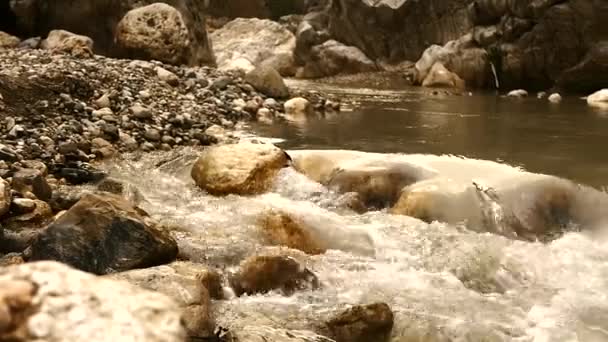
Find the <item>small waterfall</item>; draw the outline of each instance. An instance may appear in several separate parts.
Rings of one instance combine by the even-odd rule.
[[[493,62],[490,62],[491,67],[495,82],[495,86],[497,90],[498,89],[500,88],[499,81],[497,74],[497,72],[495,66]]]

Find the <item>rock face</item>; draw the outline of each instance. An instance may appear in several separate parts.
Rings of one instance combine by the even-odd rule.
[[[520,0],[508,1],[483,0],[432,0],[428,1],[386,0],[375,1],[359,0],[333,0],[330,5],[328,13],[328,29],[331,37],[346,44],[355,46],[372,59],[393,62],[418,59],[431,44],[440,46],[468,35],[472,36],[471,45],[458,47],[457,52],[461,60],[485,58],[494,65],[500,86],[506,89],[525,86],[531,89],[546,89],[557,83],[573,90],[590,92],[607,86],[608,80],[590,77],[595,73],[606,70],[606,58],[604,22],[608,16],[608,3],[601,0],[535,1]],[[476,68],[476,79],[484,80],[481,86],[495,87],[491,68]],[[476,82],[449,63],[439,60],[450,70],[456,73],[471,86],[476,86]]]
[[[314,46],[306,58],[305,64],[302,71],[299,72],[298,76],[303,77],[317,77],[330,76],[340,74],[350,74],[362,72],[369,72],[378,70],[374,62],[367,57],[363,52],[356,47],[352,46],[347,46],[334,40],[328,40],[322,44]]]
[[[267,18],[278,19],[283,16],[291,14],[304,13],[310,8],[320,1],[300,0],[273,0],[269,1],[261,0],[209,0],[205,9],[208,14],[215,17],[240,18],[238,17],[249,18],[253,17],[258,18]]]
[[[212,282],[202,280],[209,280],[211,271],[201,265],[188,262],[176,262],[168,265],[118,273],[108,276],[114,279],[124,280],[132,284],[152,291],[159,292],[171,298],[180,305],[188,334],[192,338],[212,338],[215,325],[211,316],[210,307],[210,291],[217,292],[217,287],[221,288],[219,276]]]
[[[265,293],[274,290],[279,291],[286,295],[290,295],[299,290],[311,289],[315,289],[319,287],[319,282],[317,278],[313,273],[291,257],[279,256],[267,256],[263,255],[249,258],[242,263],[238,272],[231,277],[230,283],[236,295]]]
[[[21,342],[37,340],[42,340],[51,342],[70,341],[131,340],[129,341],[182,342],[186,337],[178,305],[167,297],[124,282],[100,278],[94,276],[55,262],[38,262],[0,268],[0,323],[0,340]]]
[[[394,316],[389,306],[384,303],[375,303],[373,304],[353,307],[337,315],[326,323],[326,328],[330,337],[337,342],[360,342],[375,341],[379,342],[388,341],[394,324]]]
[[[230,22],[210,35],[213,43],[213,47],[219,69],[227,70],[236,67],[236,60],[246,59],[254,66],[266,64],[274,68],[284,76],[289,76],[294,74],[293,52],[295,48],[295,35],[277,23],[269,20],[252,18],[251,19],[239,18]]]
[[[40,234],[31,247],[31,260],[54,260],[62,262],[82,270],[97,274],[104,274],[116,271],[124,271],[136,268],[148,267],[170,262],[175,259],[178,251],[176,242],[166,233],[148,224],[138,211],[122,198],[109,194],[86,194],[78,202]]]
[[[287,164],[287,156],[281,149],[269,144],[242,143],[229,145],[215,146],[207,148],[192,167],[191,176],[199,187],[214,195],[224,195],[231,194],[250,195],[264,192],[269,188],[277,172]]]
[[[45,36],[50,31],[59,27],[65,30],[90,37],[95,43],[94,50],[96,54],[106,55],[114,57],[131,57],[128,52],[115,42],[117,24],[127,12],[135,8],[158,2],[163,2],[176,8],[181,14],[188,31],[189,45],[187,55],[187,63],[193,65],[214,64],[214,58],[207,35],[204,14],[204,2],[193,0],[167,0],[163,1],[147,0],[90,0],[80,1],[76,7],[72,0],[40,0],[36,1],[16,1],[11,4],[18,21],[19,30],[29,36]]]
[[[126,50],[130,51],[132,56],[142,55],[142,59],[153,59],[172,64],[186,63],[188,59],[188,49],[190,45],[188,30],[180,12],[175,8],[163,3],[157,3],[131,10],[121,19],[116,29],[116,39],[118,44]]]
[[[87,36],[75,34],[65,30],[54,30],[48,33],[48,37],[43,41],[41,45],[43,49],[51,50],[53,52],[70,54],[79,57],[91,57],[93,54],[93,40]]]
[[[278,98],[283,98],[289,96],[289,91],[280,74],[272,67],[266,65],[258,67],[245,75],[245,80],[253,86],[257,90],[268,96]]]

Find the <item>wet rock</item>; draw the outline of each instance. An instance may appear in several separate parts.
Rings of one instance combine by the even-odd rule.
[[[273,119],[273,115],[271,111],[267,108],[261,108],[257,110],[256,116],[257,120],[262,122],[271,123],[272,123]]]
[[[293,59],[292,54],[295,47],[295,36],[288,30],[279,24],[270,20],[251,18],[238,18],[212,33],[211,38],[218,65],[221,70],[228,70],[238,64],[234,61],[241,59],[246,59],[254,66],[266,65],[275,69],[282,75],[287,76],[293,75]]]
[[[454,73],[450,71],[440,62],[436,62],[432,67],[428,74],[422,83],[422,86],[427,87],[443,87],[461,89],[465,89],[465,83],[459,76]]]
[[[0,48],[13,48],[18,46],[20,42],[20,38],[11,35],[2,31],[0,31]]]
[[[326,328],[328,332],[328,336],[337,342],[358,342],[379,341],[377,342],[389,341],[394,322],[394,316],[390,307],[385,303],[374,303],[374,304],[355,306],[337,315],[326,323]]]
[[[110,157],[114,156],[117,152],[115,148],[111,143],[106,140],[102,138],[95,138],[91,140],[91,152],[101,159]]]
[[[85,58],[93,56],[93,40],[86,36],[77,34],[64,30],[51,30],[47,37],[42,43],[42,48],[49,50],[55,53],[66,53],[78,57]]]
[[[63,191],[54,191],[51,200],[48,202],[54,212],[57,212],[67,210],[79,201],[81,196],[80,193],[75,192]]]
[[[13,199],[13,206],[16,214],[22,211],[19,215],[11,217],[8,221],[7,226],[26,225],[32,226],[32,224],[43,223],[53,216],[52,210],[49,204],[43,201],[38,200],[24,199]]]
[[[356,47],[352,46],[348,46],[334,40],[328,40],[322,44],[312,47],[307,57],[307,59],[302,71],[297,74],[301,77],[313,78],[336,75],[339,74],[352,74],[356,73],[377,71],[378,69],[375,63],[371,60],[360,50]]]
[[[516,89],[518,90],[513,90],[508,93],[507,96],[510,97],[516,97],[520,98],[529,96],[528,95],[528,93],[526,90],[520,89]]]
[[[562,101],[562,97],[561,95],[557,93],[553,93],[548,97],[548,101],[552,103],[560,103]]]
[[[116,40],[119,45],[134,55],[145,56],[146,59],[153,59],[172,64],[187,63],[189,55],[189,33],[181,14],[177,9],[164,3],[155,3],[150,5],[131,10],[121,19],[116,28]]]
[[[309,101],[301,97],[297,97],[289,100],[284,103],[284,107],[285,115],[289,118],[298,120],[301,119],[305,119],[314,113],[314,109]]]
[[[279,291],[286,295],[290,295],[297,291],[306,290],[313,290],[319,288],[319,282],[317,278],[313,273],[291,257],[277,256],[266,256],[255,256],[248,259],[241,263],[239,270],[230,279],[230,284],[234,291],[239,296],[246,294],[251,295],[261,293],[266,293],[275,290]]]
[[[278,98],[283,98],[289,96],[289,91],[280,74],[276,70],[269,66],[261,66],[256,68],[245,76],[245,80],[253,86],[257,90],[268,96]]]
[[[608,108],[608,89],[602,89],[592,94],[587,97],[587,101],[588,105],[596,107]]]
[[[0,178],[0,218],[4,216],[4,215],[8,213],[11,204],[12,198],[11,189],[9,183],[3,179]]]
[[[23,342],[35,339],[50,341],[83,340],[96,341],[101,338],[120,340],[124,339],[163,342],[182,342],[185,337],[184,328],[180,322],[181,315],[177,304],[164,295],[143,289],[125,282],[102,278],[76,270],[57,262],[37,262],[0,268],[1,289],[0,294],[0,306],[4,313],[0,330],[0,339]],[[122,329],[107,329],[120,326]]]
[[[210,147],[205,150],[193,166],[191,176],[199,187],[214,195],[224,195],[231,194],[250,195],[264,192],[269,188],[277,172],[287,164],[287,159],[284,152],[273,145],[264,144],[243,143]]]
[[[167,265],[118,273],[108,276],[109,278],[126,281],[142,288],[160,293],[174,300],[180,306],[188,336],[192,338],[209,338],[213,336],[215,325],[211,315],[211,303],[210,292],[200,278],[210,272],[205,266],[189,262],[175,262]]]
[[[96,182],[101,180],[107,176],[104,172],[97,169],[86,163],[72,163],[60,168],[59,172],[59,176],[65,178],[70,184],[77,185],[83,184],[91,182]]]
[[[161,67],[156,67],[155,70],[157,75],[160,80],[165,82],[170,85],[175,86],[179,85],[179,78],[173,73]]]
[[[45,202],[39,200],[19,199],[25,201],[30,201],[29,205],[33,204],[35,208],[31,211],[20,213],[17,211],[21,210],[13,204],[12,209],[16,215],[9,218],[3,222],[4,226],[4,235],[0,242],[0,251],[7,252],[21,252],[31,245],[38,235],[43,231],[45,226],[52,220],[53,214],[50,206]]]
[[[23,198],[15,198],[12,202],[11,207],[11,211],[17,215],[24,214],[32,212],[36,209],[36,201],[34,200]]]
[[[147,223],[138,211],[127,202],[118,196],[107,194],[86,194],[71,208],[48,227],[31,246],[31,260],[57,260],[82,270],[98,274],[103,274],[143,267],[149,267],[169,262],[175,259],[177,252],[176,242],[166,233]]]
[[[301,222],[297,221],[290,215],[284,212],[276,211],[270,211],[261,215],[258,221],[261,232],[267,242],[273,245],[281,245],[300,250],[308,254],[324,254],[326,250],[321,241],[317,241],[318,236],[313,236],[314,232],[308,227],[303,227]]]
[[[23,194],[27,192],[32,192],[39,200],[48,201],[52,198],[52,189],[43,175],[42,171],[34,169],[20,169],[13,174],[12,188]]]

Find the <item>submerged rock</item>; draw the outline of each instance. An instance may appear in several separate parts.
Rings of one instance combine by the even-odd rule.
[[[131,10],[121,19],[116,28],[116,43],[134,56],[142,56],[146,59],[153,59],[172,64],[187,63],[190,42],[188,29],[179,11],[173,7],[163,3],[156,3]]]
[[[178,253],[176,243],[169,235],[146,222],[138,210],[120,197],[109,194],[86,194],[79,201],[41,233],[31,247],[31,260],[54,260],[62,262],[82,270],[97,274],[103,274],[143,267],[149,267],[173,261]]]
[[[240,143],[242,144],[235,144],[209,147],[204,151],[192,168],[191,175],[199,187],[213,195],[224,195],[231,194],[250,195],[262,193],[269,189],[277,172],[287,164],[287,156],[282,150],[271,144]]]
[[[285,212],[270,211],[261,215],[258,221],[261,232],[267,242],[274,245],[281,245],[300,250],[308,254],[321,254],[326,251],[325,246],[322,246],[322,241],[318,241],[318,236],[312,236],[316,232],[309,227],[305,227],[302,222],[298,221]]]
[[[86,36],[77,34],[64,30],[51,30],[49,33],[47,38],[42,42],[42,48],[53,52],[70,54],[77,57],[92,57],[93,53],[93,40]]]
[[[134,285],[166,295],[179,304],[189,337],[194,338],[208,338],[213,336],[215,325],[211,316],[211,300],[210,295],[211,291],[217,292],[217,288],[221,289],[221,279],[215,278],[211,281],[202,281],[210,279],[209,274],[213,274],[208,268],[202,265],[188,262],[175,262],[171,264],[144,269],[118,273],[108,276],[113,279],[124,280]]]
[[[164,295],[143,289],[124,282],[101,278],[71,268],[57,262],[36,262],[0,268],[0,317],[0,340],[20,342],[42,340],[51,342],[68,341],[81,341],[120,340],[162,342],[183,342],[186,334],[181,323],[181,316],[178,305]]]
[[[325,324],[325,329],[327,329],[327,335],[337,342],[367,342],[371,341],[380,342],[384,342],[389,341],[394,322],[394,315],[390,307],[385,303],[374,303],[374,304],[355,306],[337,315]]]
[[[454,73],[450,71],[440,62],[436,62],[432,67],[426,77],[422,83],[422,86],[427,87],[443,87],[461,89],[465,89],[465,83],[459,76]]]
[[[253,256],[241,263],[239,270],[230,278],[230,284],[234,291],[239,296],[246,294],[251,295],[260,293],[264,293],[275,290],[279,291],[286,295],[290,295],[297,291],[304,290],[312,290],[316,289],[320,286],[318,278],[309,270],[294,259],[289,257],[274,255]]]

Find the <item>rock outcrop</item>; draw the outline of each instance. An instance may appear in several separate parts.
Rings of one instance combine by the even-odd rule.
[[[44,230],[31,245],[30,260],[56,260],[91,273],[102,274],[158,265],[173,261],[177,255],[177,244],[167,233],[158,229],[142,215],[138,209],[131,206],[126,200],[114,195],[101,193],[103,194],[86,194],[72,207]]]
[[[12,9],[16,16],[19,31],[28,36],[46,36],[49,31],[59,28],[89,37],[95,42],[93,53],[115,57],[131,57],[130,52],[116,43],[117,29],[118,24],[126,13],[135,8],[159,2],[165,3],[176,8],[180,12],[187,29],[189,42],[186,60],[187,64],[194,65],[214,64],[214,59],[211,47],[207,35],[204,15],[204,5],[201,1],[189,0],[143,0],[90,0],[80,1],[76,7],[72,0],[39,0],[35,1],[18,1],[12,2]]]
[[[293,52],[295,48],[295,36],[289,31],[278,23],[265,19],[249,18],[251,19],[239,18],[230,22],[220,29],[213,32],[210,36],[217,61],[218,67],[222,70],[236,69],[242,62],[236,63],[241,60],[247,60],[255,67],[265,64],[272,67],[284,76],[289,76],[295,73],[293,57]]]
[[[188,29],[179,11],[173,7],[163,3],[156,3],[131,10],[121,19],[116,28],[116,40],[118,45],[128,51],[129,55],[143,59],[153,59],[172,64],[188,63],[188,49],[190,45]]]
[[[226,195],[230,194],[249,195],[261,193],[269,189],[277,172],[287,164],[288,160],[286,154],[280,149],[270,144],[241,143],[229,145],[215,146],[207,148],[192,167],[191,176],[199,187],[213,195]]]
[[[0,268],[0,331],[0,340],[20,342],[42,340],[51,342],[68,341],[83,341],[120,340],[162,342],[183,342],[186,336],[178,305],[166,296],[120,281],[105,279],[73,269],[65,265],[54,262],[36,262]]]

